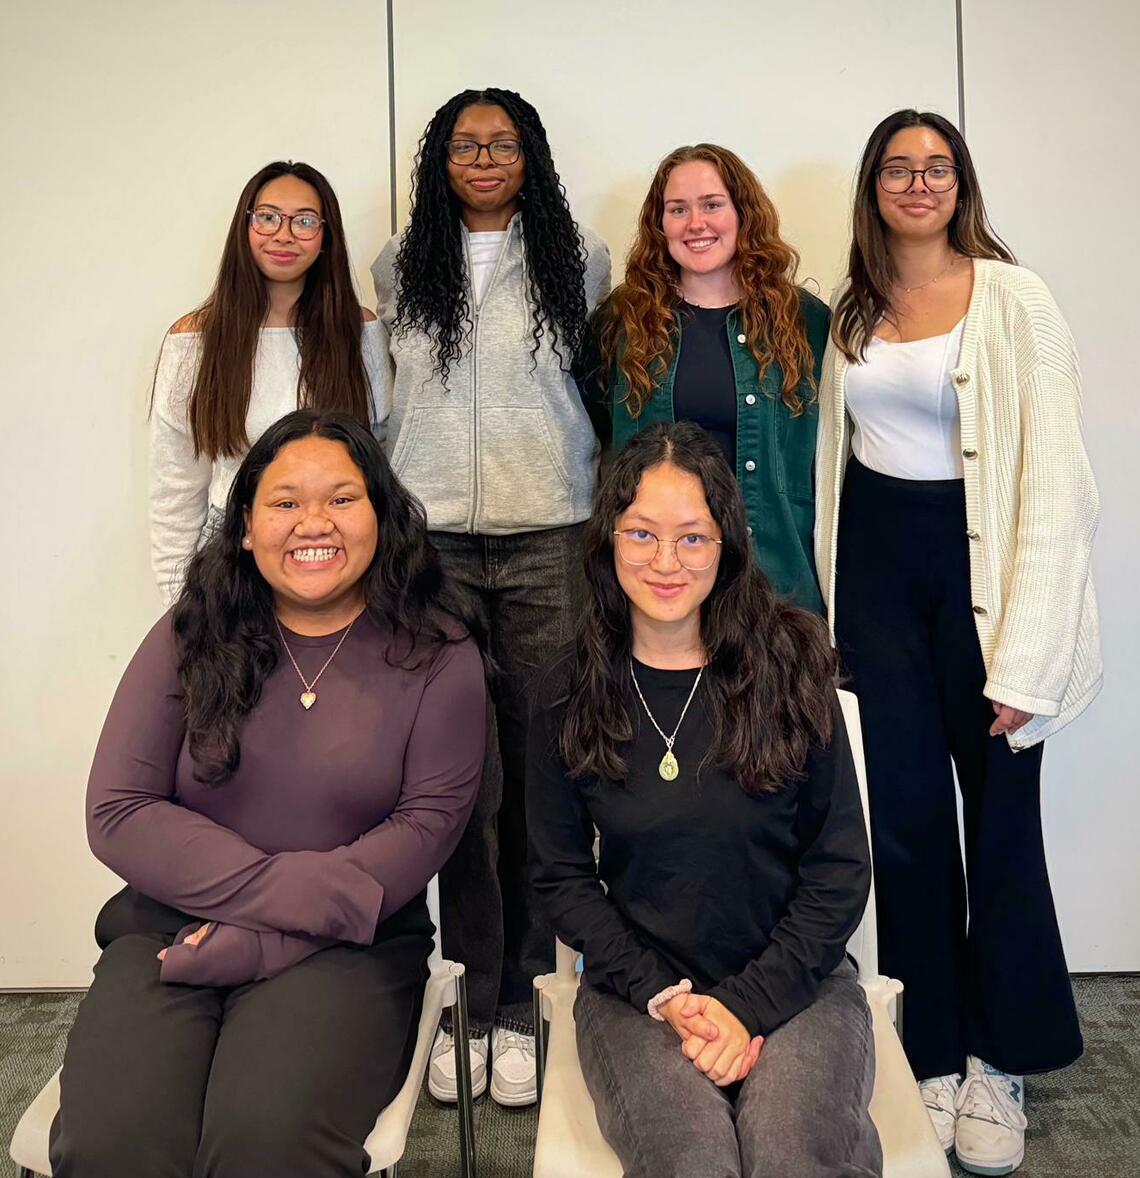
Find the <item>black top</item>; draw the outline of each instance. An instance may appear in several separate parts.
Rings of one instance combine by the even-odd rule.
[[[727,328],[727,318],[732,307],[705,309],[686,302],[682,306],[680,318],[682,330],[673,393],[674,421],[688,420],[700,425],[719,443],[732,471],[736,469],[737,402],[735,374]]]
[[[657,772],[666,747],[633,693],[637,734],[627,754],[628,779],[620,785],[570,779],[557,747],[571,659],[563,654],[538,682],[528,744],[526,801],[533,884],[559,938],[584,954],[586,980],[644,1009],[651,997],[688,976],[696,992],[714,995],[754,1034],[766,1034],[812,1003],[822,981],[843,960],[846,942],[861,920],[870,884],[870,861],[858,785],[838,701],[835,706],[835,733],[829,747],[811,749],[804,779],[771,794],[749,795],[711,762],[697,771],[713,736],[704,682],[699,687],[673,747],[681,773],[670,783]],[[636,677],[660,727],[672,733],[697,672],[656,670],[636,662]],[[600,860],[594,868],[594,826],[601,834]]]

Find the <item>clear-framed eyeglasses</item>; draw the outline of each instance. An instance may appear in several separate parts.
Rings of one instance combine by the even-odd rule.
[[[959,169],[955,165],[939,164],[917,170],[900,165],[891,164],[878,169],[878,181],[883,190],[892,194],[902,194],[909,190],[917,177],[922,176],[925,187],[932,192],[943,192],[951,190],[957,185]]]
[[[447,156],[451,162],[458,165],[470,165],[476,163],[485,149],[492,164],[508,166],[516,162],[521,155],[521,143],[518,139],[504,138],[495,140],[485,144],[467,139],[453,139],[446,143]]]
[[[634,566],[647,566],[655,560],[663,545],[673,545],[677,561],[683,568],[693,572],[705,571],[716,562],[723,541],[698,533],[689,533],[673,539],[660,539],[653,533],[641,527],[613,531],[618,554],[625,563]]]
[[[278,232],[283,224],[288,224],[292,236],[298,240],[312,240],[318,235],[324,222],[316,213],[308,211],[290,215],[271,208],[261,207],[248,210],[251,228],[261,236],[270,236]]]

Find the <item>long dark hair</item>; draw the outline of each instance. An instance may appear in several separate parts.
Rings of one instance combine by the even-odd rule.
[[[814,364],[796,280],[799,253],[781,238],[778,212],[753,171],[732,150],[710,143],[676,148],[661,161],[640,210],[636,236],[628,255],[624,279],[605,303],[600,341],[603,365],[620,369],[628,386],[627,408],[631,417],[638,417],[669,369],[677,344],[676,310],[682,302],[679,291],[680,268],[670,254],[662,225],[665,189],[672,171],[685,162],[704,161],[716,168],[740,217],[734,268],[740,293],[741,325],[761,377],[773,361],[782,367],[781,399],[794,417],[805,409],[800,384],[812,385]]]
[[[836,660],[822,620],[777,598],[754,560],[741,491],[717,444],[695,423],[659,423],[636,435],[616,459],[604,481],[585,531],[585,568],[591,591],[574,646],[567,707],[559,745],[571,775],[621,782],[627,769],[624,753],[635,733],[630,667],[631,637],[629,602],[617,579],[612,531],[617,518],[634,501],[643,473],[667,462],[700,478],[712,517],[722,529],[722,550],[714,586],[701,608],[700,630],[707,659],[705,705],[714,725],[714,738],[708,755],[749,793],[771,792],[802,776],[810,746],[831,739]]]
[[[281,654],[271,589],[259,573],[252,553],[243,550],[244,511],[252,505],[261,476],[284,446],[313,435],[342,443],[361,472],[378,522],[378,549],[362,580],[366,612],[393,636],[386,658],[401,665],[415,666],[444,643],[462,640],[473,628],[465,604],[443,574],[439,557],[429,538],[423,506],[399,483],[372,432],[346,413],[297,410],[280,419],[255,442],[239,468],[231,488],[222,526],[190,562],[186,582],[173,614],[188,740],[198,779],[212,785],[226,781],[240,762],[240,730]]]
[[[890,289],[896,275],[887,245],[886,230],[876,199],[877,171],[890,140],[901,130],[923,126],[940,134],[950,146],[958,173],[955,211],[948,225],[949,244],[955,251],[968,257],[1015,262],[1014,255],[989,224],[975,169],[964,137],[950,121],[937,113],[903,109],[886,116],[872,132],[861,158],[853,209],[852,238],[848,269],[848,286],[839,299],[832,322],[832,336],[837,347],[851,363],[861,362],[878,322],[890,314]]]
[[[352,278],[339,204],[330,183],[319,171],[305,163],[277,161],[262,168],[245,185],[237,203],[225,241],[214,289],[203,305],[188,318],[202,334],[200,363],[189,400],[188,415],[196,455],[239,457],[249,444],[246,428],[258,334],[270,306],[265,279],[251,255],[248,237],[249,212],[263,186],[287,174],[309,184],[318,192],[324,224],[321,251],[305,275],[305,284],[295,308],[295,330],[300,357],[299,386],[302,405],[319,410],[341,410],[368,424],[372,407],[369,383],[361,353],[361,309]]]
[[[420,141],[413,171],[411,216],[395,260],[396,304],[394,326],[396,330],[418,329],[432,337],[435,366],[444,382],[461,353],[472,324],[459,203],[448,182],[446,143],[461,112],[471,105],[501,106],[518,128],[525,162],[524,180],[519,194],[526,265],[527,294],[532,311],[532,360],[536,357],[542,338],[549,333],[552,349],[559,359],[573,356],[581,341],[587,317],[585,290],[585,248],[554,165],[546,132],[536,109],[516,92],[493,88],[457,93],[435,112]]]

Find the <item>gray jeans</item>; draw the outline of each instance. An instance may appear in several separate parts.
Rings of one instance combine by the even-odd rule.
[[[845,961],[823,984],[814,1003],[766,1037],[758,1063],[743,1083],[719,1089],[682,1054],[679,1037],[667,1023],[657,1022],[622,999],[585,984],[580,987],[575,1012],[579,1058],[603,1134],[622,1162],[625,1178],[879,1178],[882,1172],[881,1146],[868,1110],[874,1079],[874,1051],[870,1012],[851,963]]]

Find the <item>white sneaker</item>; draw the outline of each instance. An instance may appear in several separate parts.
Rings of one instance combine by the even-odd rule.
[[[429,1058],[428,1085],[429,1093],[439,1101],[453,1103],[458,1100],[456,1054],[454,1036],[440,1027],[437,1031]],[[489,1049],[489,1038],[485,1035],[480,1038],[468,1040],[473,1097],[483,1095],[487,1085],[487,1064]]]
[[[955,1147],[955,1128],[957,1115],[955,1103],[962,1077],[956,1073],[928,1079],[920,1083],[919,1090],[932,1122],[943,1150],[948,1153]]]
[[[966,1077],[959,1090],[956,1102],[958,1114],[955,1136],[955,1150],[959,1164],[968,1172],[981,1175],[1008,1175],[1019,1166],[1024,1156],[1024,1138],[1027,1122],[1024,1112],[1024,1085],[1022,1076],[1004,1073],[976,1057],[968,1056]]]
[[[537,1097],[535,1036],[496,1026],[493,1030],[492,1063],[490,1088],[491,1098],[501,1106],[515,1107],[533,1104]]]

